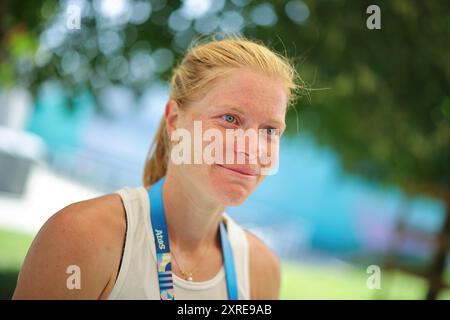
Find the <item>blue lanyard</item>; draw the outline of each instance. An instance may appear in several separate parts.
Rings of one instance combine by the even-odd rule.
[[[166,224],[164,207],[162,197],[162,189],[164,176],[148,190],[151,208],[150,213],[156,250],[158,278],[159,282],[160,296],[161,300],[175,300],[173,285],[171,261],[170,249]],[[224,263],[227,287],[229,300],[238,300],[238,294],[234,260],[231,247],[223,221],[220,222],[220,233]]]

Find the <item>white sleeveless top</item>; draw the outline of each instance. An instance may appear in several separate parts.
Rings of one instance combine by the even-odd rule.
[[[135,188],[125,187],[114,192],[120,195],[124,204],[127,220],[127,229],[123,254],[119,273],[115,284],[108,299],[145,299],[160,300],[158,277],[156,263],[156,251],[150,218],[150,207],[147,189],[142,186]],[[249,268],[249,251],[248,242],[244,230],[224,211],[225,221],[234,257],[238,287],[238,295],[240,300],[250,300]],[[210,280],[199,282],[185,280],[173,274],[174,293],[177,300],[198,300],[205,299],[224,300],[228,298],[224,267],[223,263],[220,271]]]

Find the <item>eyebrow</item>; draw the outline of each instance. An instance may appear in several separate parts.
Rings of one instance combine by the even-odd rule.
[[[229,105],[225,105],[222,107],[227,107],[236,112],[237,113],[242,114],[240,115],[245,115],[246,113],[243,109],[236,107],[235,107]]]
[[[241,108],[229,105],[230,104],[224,104],[226,105],[221,105],[221,108],[228,108],[233,111],[234,111],[239,114],[245,116],[246,114],[246,112]],[[275,118],[270,118],[267,123],[272,123],[277,125],[281,127],[281,130],[284,130],[286,127],[286,125],[284,121],[280,121],[279,119]]]

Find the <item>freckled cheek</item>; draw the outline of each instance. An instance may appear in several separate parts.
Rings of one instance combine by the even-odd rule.
[[[217,146],[217,150],[222,149],[223,158],[225,158],[226,144],[226,139],[225,134],[226,136],[225,128],[213,122],[203,122],[202,133],[205,134],[201,136],[202,140],[203,152],[206,148],[210,149],[213,145],[215,150]],[[217,133],[220,137],[216,137]]]
[[[203,120],[202,125],[203,132],[205,132],[209,130],[220,131],[224,136],[225,132],[225,129],[214,121],[204,121]]]
[[[192,155],[196,152],[202,153],[204,149],[210,142],[206,141],[206,143],[203,138],[204,134],[207,129],[212,127],[204,117],[197,115],[191,115],[188,119],[184,127],[190,132],[190,136]]]

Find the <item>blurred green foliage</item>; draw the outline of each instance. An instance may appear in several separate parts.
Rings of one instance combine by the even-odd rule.
[[[126,1],[135,20],[113,12],[102,13],[102,5],[112,2],[98,0],[82,8],[81,30],[68,30],[65,24],[68,1],[21,2],[6,0],[1,4],[0,59],[0,83],[25,85],[34,93],[44,81],[57,78],[73,96],[87,87],[95,97],[106,86],[113,84],[125,85],[138,94],[152,81],[166,78],[192,39],[205,31],[239,32],[250,38],[260,39],[270,46],[292,58],[308,87],[309,99],[301,99],[297,108],[288,113],[290,133],[297,134],[296,120],[300,119],[300,129],[312,132],[319,142],[332,146],[339,154],[346,169],[378,181],[400,185],[409,192],[423,192],[450,200],[450,1],[395,0],[361,1],[338,0],[334,1],[252,1],[248,0],[214,1],[206,14],[200,16],[196,7],[187,18],[179,8],[185,8],[188,2],[153,0],[149,2]],[[376,3],[381,9],[381,30],[369,30],[366,26],[366,7]]]

